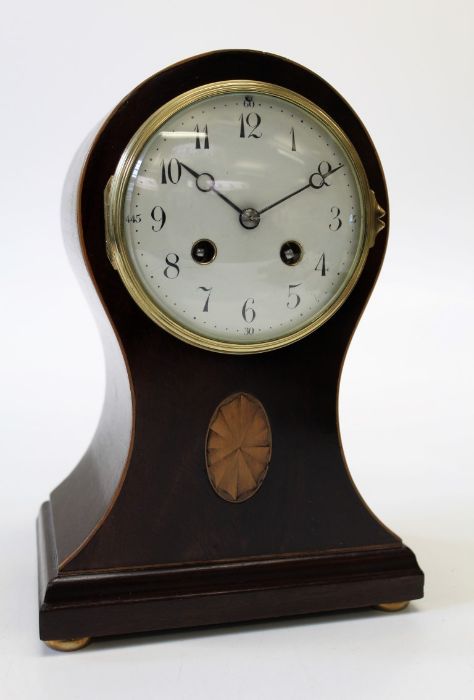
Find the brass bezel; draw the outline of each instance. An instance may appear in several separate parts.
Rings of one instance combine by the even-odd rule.
[[[344,132],[328,114],[308,99],[286,88],[269,83],[251,80],[230,80],[206,84],[183,93],[165,104],[152,114],[137,131],[123,152],[115,172],[108,182],[105,192],[106,247],[111,264],[118,272],[129,293],[142,310],[157,324],[178,338],[192,345],[216,352],[238,354],[259,353],[277,349],[298,341],[325,323],[342,305],[353,289],[364,267],[368,254],[377,234],[384,225],[381,219],[385,212],[380,208],[370,187],[364,168],[356,150]],[[315,318],[302,328],[287,335],[268,341],[241,343],[220,341],[201,335],[182,326],[159,307],[143,286],[133,268],[126,247],[122,214],[127,186],[134,164],[149,138],[170,118],[180,110],[202,99],[232,92],[251,93],[255,92],[281,98],[305,110],[322,123],[341,146],[354,170],[361,197],[363,238],[359,256],[341,293]]]

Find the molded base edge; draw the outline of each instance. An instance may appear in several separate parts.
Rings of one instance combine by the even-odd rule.
[[[290,554],[280,557],[136,569],[58,573],[55,549],[54,532],[49,503],[44,503],[38,519],[39,605],[40,638],[44,640],[117,635],[285,617],[319,612],[376,606],[381,603],[411,600],[423,597],[424,578],[413,553],[401,543],[386,547],[372,547],[324,553]]]

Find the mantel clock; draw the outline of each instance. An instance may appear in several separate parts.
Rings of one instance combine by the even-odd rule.
[[[175,65],[151,77],[125,98],[88,140],[74,161],[65,188],[63,214],[67,242],[98,320],[106,352],[107,378],[103,413],[93,441],[77,467],[42,506],[38,522],[40,614],[40,637],[56,649],[76,649],[94,637],[305,614],[319,611],[378,606],[394,610],[423,594],[423,575],[412,552],[367,507],[352,482],[341,448],[337,408],[339,379],[346,350],[381,267],[388,234],[388,201],[381,165],[366,129],[342,97],[316,74],[281,57],[254,51],[227,50],[202,55]]]

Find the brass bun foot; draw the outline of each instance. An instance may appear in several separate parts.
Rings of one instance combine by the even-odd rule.
[[[67,652],[71,651],[75,651],[80,649],[86,646],[90,643],[91,639],[90,637],[84,637],[82,638],[73,639],[67,640],[49,640],[43,642],[50,648],[59,651]]]
[[[398,612],[405,609],[409,605],[410,601],[401,601],[403,602],[383,603],[379,604],[375,606],[374,605],[375,609],[380,610],[386,612]]]

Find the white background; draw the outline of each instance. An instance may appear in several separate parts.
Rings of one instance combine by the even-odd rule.
[[[4,698],[120,698],[145,696],[167,698],[469,698],[474,696],[473,360],[474,356],[473,303],[474,230],[473,223],[473,6],[468,2],[358,2],[193,0],[169,3],[130,1],[72,3],[47,1],[4,4],[0,24],[1,82],[1,303],[0,640],[0,692]],[[282,54],[316,71],[344,95],[366,124],[383,162],[391,198],[391,238],[381,277],[349,351],[341,389],[341,423],[344,446],[353,477],[372,509],[414,549],[426,574],[426,597],[404,613],[389,616],[369,611],[189,633],[176,633],[96,643],[76,654],[58,654],[47,649],[37,638],[36,560],[34,522],[41,501],[74,466],[89,443],[97,422],[104,390],[103,356],[95,325],[64,253],[58,214],[62,182],[73,153],[88,131],[129,91],[149,75],[179,59],[216,48],[256,48]]]

